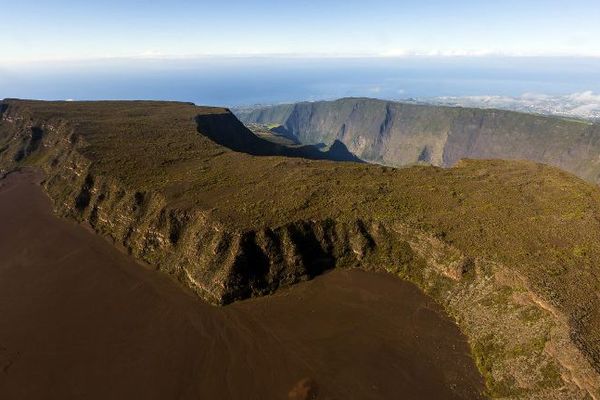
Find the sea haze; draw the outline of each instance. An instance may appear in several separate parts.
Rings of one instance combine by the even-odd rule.
[[[526,93],[561,95],[582,92],[600,92],[600,58],[494,57],[308,58],[266,57],[210,57],[167,59],[111,59],[70,62],[49,62],[21,65],[16,64],[0,66],[0,98],[67,99],[84,100],[107,99],[148,99],[189,101],[199,104],[238,106],[336,98],[350,96],[364,96],[388,99],[400,99],[445,96],[520,96]]]

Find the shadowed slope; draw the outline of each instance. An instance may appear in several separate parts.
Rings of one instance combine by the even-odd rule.
[[[343,143],[336,141],[335,147],[326,151],[320,151],[317,147],[312,145],[298,146],[288,146],[271,142],[257,136],[252,132],[241,124],[231,113],[224,114],[213,114],[209,116],[203,116],[195,119],[200,133],[208,137],[216,143],[235,151],[258,156],[276,156],[297,157],[316,160],[348,161],[359,162],[363,162],[361,160],[350,153]]]

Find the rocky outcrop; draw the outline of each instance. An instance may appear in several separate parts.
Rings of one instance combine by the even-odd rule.
[[[401,268],[410,251],[406,246],[397,247],[384,227],[358,220],[349,224],[332,220],[292,221],[282,226],[240,231],[232,229],[204,212],[179,210],[169,207],[161,196],[151,193],[128,190],[112,179],[89,174],[86,163],[70,157],[55,166],[62,172],[50,174],[43,185],[54,199],[62,199],[56,206],[58,213],[87,223],[98,232],[124,246],[134,256],[177,278],[206,300],[219,304],[226,304],[233,301],[271,293],[279,288],[309,279],[335,267],[353,267],[376,268],[386,264],[391,268]]]
[[[236,111],[237,115],[243,123],[276,124],[303,143],[331,143],[335,140],[341,140],[352,153],[364,160],[392,166],[404,166],[420,162],[449,168],[462,158],[499,159],[521,159],[546,163],[576,174],[590,182],[600,182],[600,162],[597,156],[600,152],[600,126],[585,122],[506,111],[475,109],[409,104],[362,98],[348,98],[340,100],[302,103]]]

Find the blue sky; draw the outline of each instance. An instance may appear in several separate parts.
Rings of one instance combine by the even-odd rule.
[[[66,60],[113,57],[157,58],[188,57],[203,55],[266,55],[283,54],[297,56],[400,56],[423,55],[445,56],[452,55],[571,55],[600,57],[600,3],[596,0],[495,0],[449,0],[390,1],[386,0],[256,1],[222,1],[154,0],[136,1],[10,0],[0,0],[0,63],[8,64],[47,60]]]

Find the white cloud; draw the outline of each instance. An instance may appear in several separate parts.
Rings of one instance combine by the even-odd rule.
[[[564,95],[554,96],[536,93],[526,93],[521,96],[516,97],[498,96],[475,96],[453,97],[440,97],[429,99],[423,99],[423,101],[436,104],[441,104],[467,107],[490,108],[494,108],[536,113],[588,119],[596,121],[600,121],[600,94],[595,94],[592,90]]]
[[[591,91],[584,91],[586,92],[576,93],[572,94],[566,97],[571,100],[577,102],[582,102],[586,103],[593,102],[600,103],[600,95],[596,95]]]
[[[415,49],[391,48],[376,55],[386,57],[462,57],[478,57],[496,55],[502,55],[502,53],[493,51],[488,49]]]

